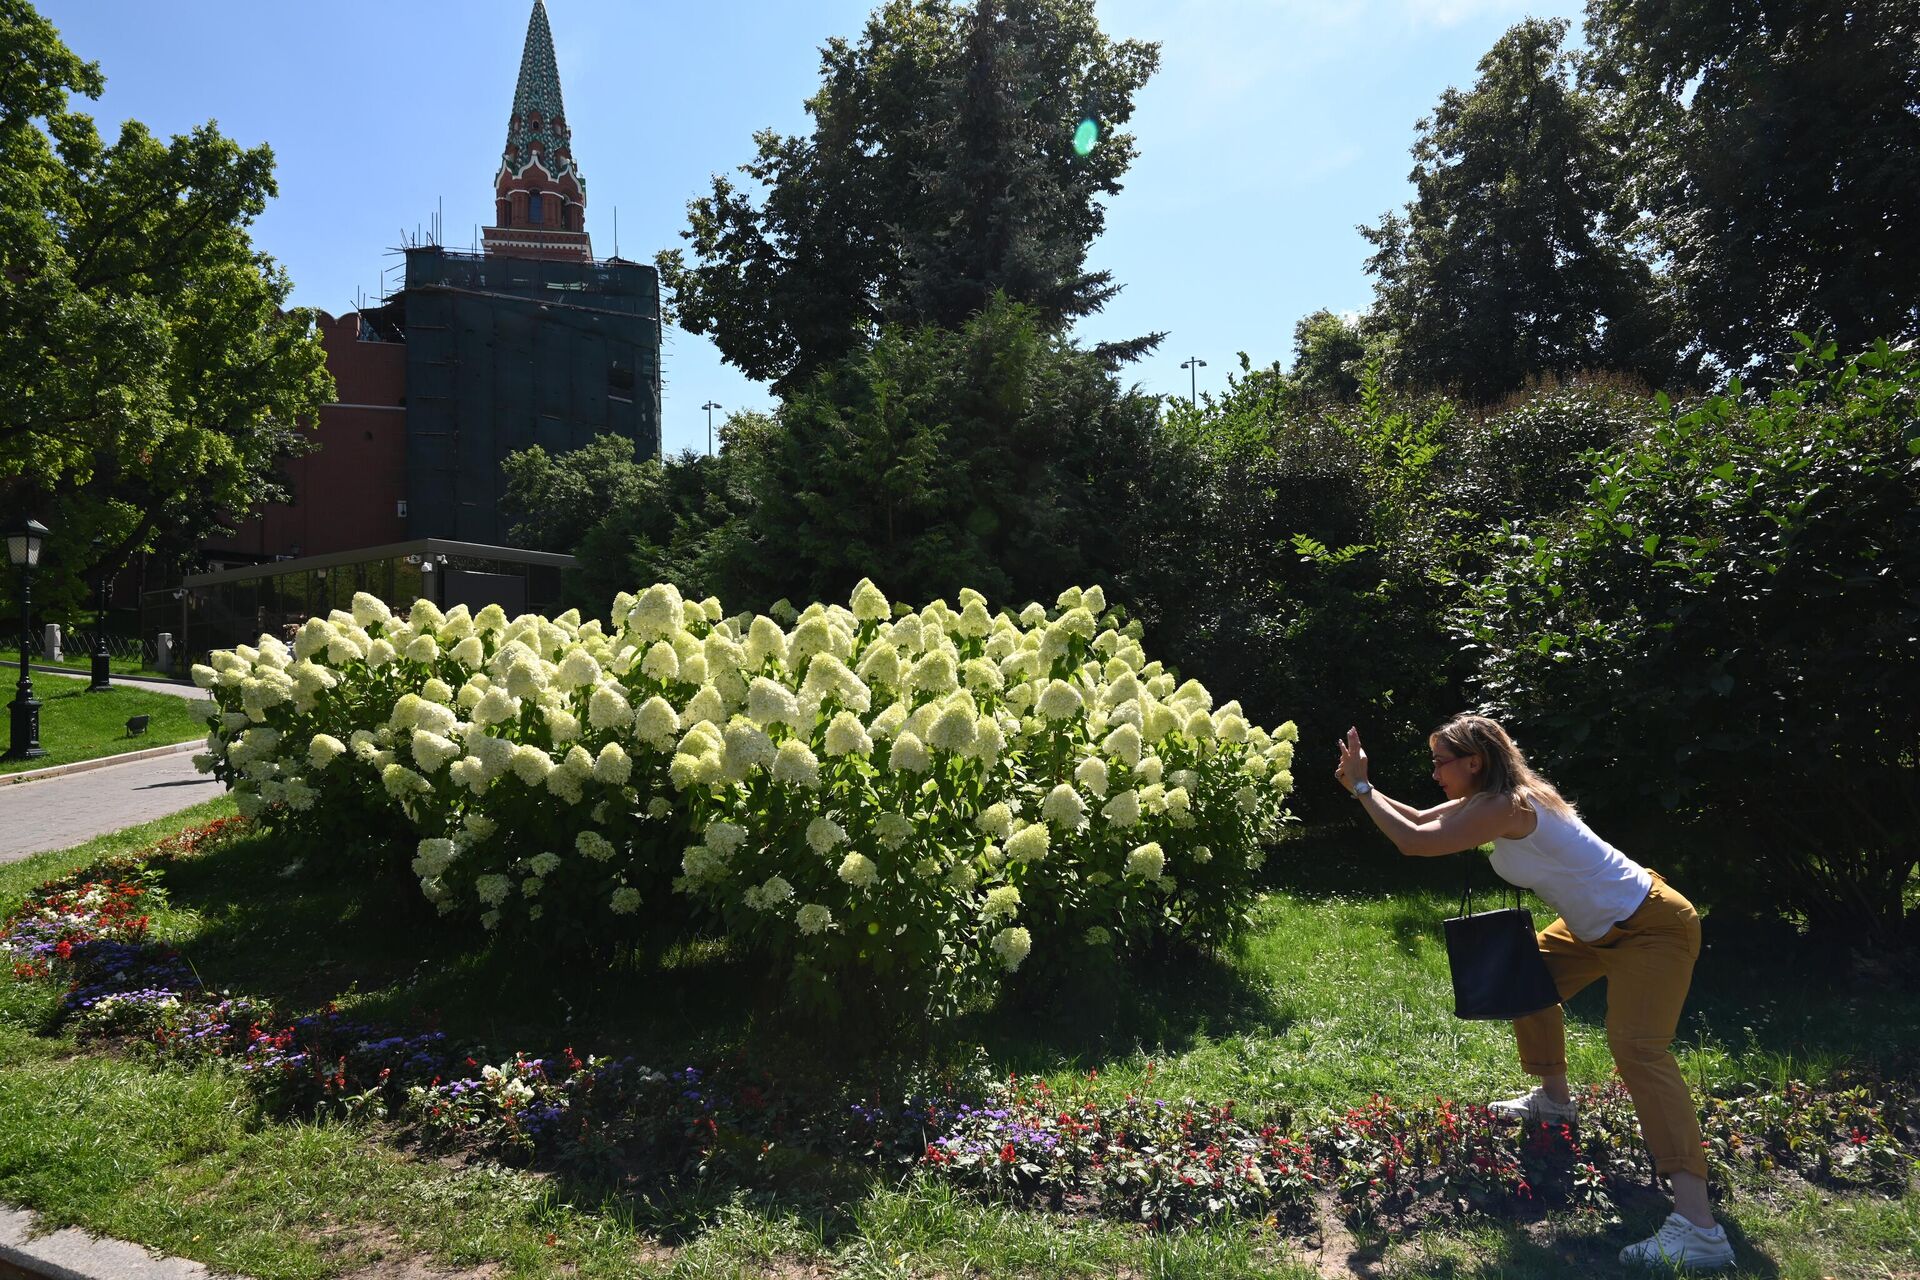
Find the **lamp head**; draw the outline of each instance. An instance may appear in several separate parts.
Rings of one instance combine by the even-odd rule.
[[[49,531],[36,520],[29,518],[7,532],[7,548],[9,563],[16,568],[30,568],[37,567],[44,542]]]

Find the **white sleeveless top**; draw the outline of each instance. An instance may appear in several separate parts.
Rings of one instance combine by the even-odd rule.
[[[1490,862],[1496,872],[1507,881],[1535,893],[1561,915],[1574,935],[1583,941],[1595,941],[1633,913],[1645,899],[1652,885],[1651,873],[1600,838],[1577,816],[1563,817],[1536,802],[1537,824],[1534,833],[1523,839],[1496,838]]]

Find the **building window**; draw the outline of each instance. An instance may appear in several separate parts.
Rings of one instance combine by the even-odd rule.
[[[528,220],[530,225],[540,225],[543,221],[543,196],[536,192],[530,194],[528,198]]]

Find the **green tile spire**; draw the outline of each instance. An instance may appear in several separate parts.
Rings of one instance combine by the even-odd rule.
[[[538,150],[543,166],[555,177],[569,174],[581,180],[574,165],[557,64],[544,0],[534,0],[518,75],[503,164],[508,173],[521,173]]]

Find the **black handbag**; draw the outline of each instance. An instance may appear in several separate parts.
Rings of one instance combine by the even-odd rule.
[[[1560,1003],[1559,994],[1540,952],[1531,912],[1519,905],[1519,890],[1515,889],[1516,907],[1469,914],[1471,894],[1470,879],[1463,896],[1461,915],[1443,921],[1455,1000],[1455,1017],[1471,1020],[1512,1020]]]

